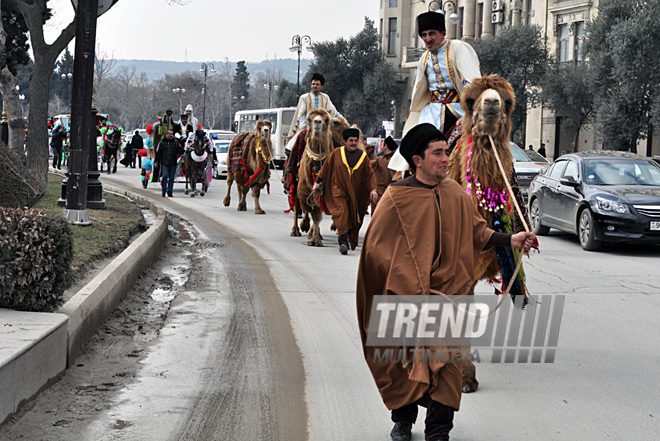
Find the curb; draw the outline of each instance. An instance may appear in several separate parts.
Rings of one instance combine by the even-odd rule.
[[[68,316],[68,330],[67,367],[71,366],[88,340],[105,320],[144,270],[162,248],[167,231],[167,220],[166,213],[161,207],[130,191],[120,189],[104,182],[104,190],[124,196],[142,205],[148,205],[153,212],[157,214],[157,218],[153,225],[132,243],[96,276],[57,311]]]
[[[108,316],[144,270],[153,260],[164,244],[168,227],[167,212],[161,207],[136,193],[104,183],[104,190],[129,198],[141,205],[148,206],[157,217],[153,225],[143,233],[78,292],[54,313],[21,312],[0,308],[0,397],[0,427],[23,405],[59,379],[66,369],[72,365],[86,343]]]

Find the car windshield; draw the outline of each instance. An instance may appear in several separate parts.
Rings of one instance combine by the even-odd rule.
[[[228,142],[216,142],[215,145],[216,151],[219,153],[227,153],[230,143]]]
[[[520,147],[513,143],[510,143],[510,148],[515,161],[518,162],[533,162],[525,153]]]
[[[592,159],[584,161],[585,175],[585,180],[587,184],[598,185],[645,185],[660,186],[660,169],[648,161],[629,158],[624,158],[620,159]]]

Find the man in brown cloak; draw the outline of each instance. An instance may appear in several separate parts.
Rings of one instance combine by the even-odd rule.
[[[376,177],[377,185],[377,192],[379,199],[383,195],[385,190],[390,184],[395,173],[395,171],[388,168],[389,161],[396,150],[397,150],[398,146],[392,137],[388,136],[383,142],[382,155],[372,160],[371,163],[372,168]],[[371,203],[371,213],[373,213],[376,207],[377,203]]]
[[[443,363],[435,360],[423,361],[418,358],[413,359],[410,368],[398,363],[375,361],[375,347],[365,345],[374,295],[431,295],[431,289],[449,295],[467,295],[475,277],[474,270],[482,250],[492,246],[511,246],[528,251],[531,244],[531,233],[522,232],[512,235],[495,232],[488,227],[459,183],[446,178],[448,162],[447,144],[445,136],[431,124],[420,124],[409,131],[404,138],[399,149],[415,174],[389,186],[385,192],[371,221],[363,243],[357,281],[357,312],[364,354],[385,405],[391,412],[395,425],[391,433],[392,441],[411,440],[411,429],[416,419],[419,405],[427,407],[424,438],[428,441],[448,440],[453,423],[453,415],[460,405],[462,378],[461,364],[454,362]]]
[[[325,187],[324,199],[337,230],[340,253],[346,255],[350,244],[351,251],[356,248],[358,241],[358,235],[365,215],[370,202],[376,202],[378,198],[376,190],[377,182],[366,153],[358,148],[358,142],[360,135],[358,128],[350,128],[343,131],[343,138],[346,145],[333,150],[320,170],[312,190],[317,191],[322,182]]]

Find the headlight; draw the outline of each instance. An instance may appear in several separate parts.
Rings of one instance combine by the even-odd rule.
[[[620,214],[626,214],[630,213],[629,209],[627,205],[622,203],[606,199],[600,197],[596,197],[596,201],[599,209],[603,211],[608,211]]]

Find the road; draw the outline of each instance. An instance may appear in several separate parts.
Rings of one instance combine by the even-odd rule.
[[[289,237],[293,215],[282,213],[287,204],[276,175],[271,178],[271,195],[262,192],[261,204],[267,215],[254,215],[252,198],[248,195],[248,212],[237,212],[235,188],[229,209],[222,206],[227,184],[215,180],[205,198],[184,196],[182,183],[175,185],[175,198],[161,198],[157,187],[141,188],[136,170],[121,168],[117,174],[101,180],[152,197],[170,211],[193,222],[203,240],[217,245],[209,255],[220,270],[218,279],[175,300],[164,327],[141,364],[134,383],[117,393],[109,410],[101,412],[87,432],[90,439],[352,440],[388,440],[391,422],[362,356],[355,311],[355,284],[359,253],[340,256],[327,218],[321,224],[325,248],[305,247],[305,238]],[[596,254],[583,251],[575,237],[552,231],[550,236],[540,238],[541,252],[524,261],[532,295],[561,294],[566,296],[555,362],[538,364],[491,364],[484,361],[478,365],[479,391],[463,397],[461,410],[456,414],[452,440],[655,440],[660,432],[660,384],[655,380],[660,370],[658,319],[660,312],[660,277],[657,246],[618,246]],[[413,440],[423,440],[423,412],[413,430]],[[118,420],[127,422],[120,430],[108,431]],[[492,288],[480,284],[476,293],[492,293]],[[218,293],[208,287],[226,286]],[[195,334],[182,335],[184,328]]]

